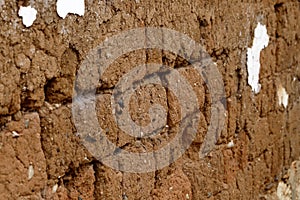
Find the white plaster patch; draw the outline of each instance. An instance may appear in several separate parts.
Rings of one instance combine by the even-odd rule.
[[[253,44],[252,48],[248,48],[247,53],[247,59],[248,79],[248,84],[251,86],[252,90],[255,94],[259,93],[261,86],[259,83],[260,62],[260,54],[261,50],[265,48],[268,45],[269,41],[269,35],[268,37],[266,26],[259,23],[258,24],[256,28],[255,28]]]
[[[22,17],[22,21],[23,23],[26,27],[30,27],[32,25],[36,18],[37,13],[36,9],[35,9],[30,6],[25,7],[21,6],[18,13],[19,16]]]
[[[85,15],[84,14],[85,8],[84,0],[57,0],[57,12],[60,17],[64,19],[67,15],[68,13],[77,14],[81,16]]]
[[[279,100],[278,103],[279,101],[279,105],[283,105],[284,107],[285,108],[286,108],[288,104],[288,100],[289,96],[286,91],[285,88],[283,88],[280,84],[277,91],[277,95]]]

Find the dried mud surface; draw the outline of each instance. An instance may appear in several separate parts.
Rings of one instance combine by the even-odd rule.
[[[4,1],[0,6],[0,161],[0,199],[121,199],[125,200],[138,199],[268,199],[277,189],[278,183],[287,180],[288,170],[293,161],[299,159],[300,155],[300,29],[299,21],[300,11],[300,1],[276,1],[270,0],[241,2],[237,1],[192,1],[122,0],[100,1],[86,0],[85,15],[81,17],[76,15],[69,15],[63,20],[57,15],[54,1]],[[110,67],[102,79],[97,96],[97,112],[100,126],[107,130],[107,137],[117,145],[131,151],[151,150],[159,148],[173,137],[180,118],[178,102],[172,93],[160,86],[152,85],[142,88],[133,95],[130,107],[132,119],[142,125],[149,123],[148,108],[156,102],[168,111],[168,128],[161,133],[160,144],[156,141],[142,141],[137,145],[134,138],[128,136],[117,126],[111,113],[110,101],[111,91],[120,78],[138,64],[151,63],[161,63],[177,69],[181,75],[187,78],[195,91],[203,117],[195,140],[182,157],[169,166],[155,172],[143,173],[126,173],[113,170],[95,159],[81,143],[72,119],[72,100],[74,79],[81,63],[89,52],[107,38],[125,30],[144,26],[165,27],[184,33],[202,45],[217,64],[225,85],[227,105],[226,122],[216,146],[210,154],[203,159],[199,158],[198,153],[209,123],[209,92],[200,76],[193,72],[185,61],[171,53],[159,50],[141,50],[132,52],[117,59]],[[261,52],[261,63],[260,80],[262,87],[259,94],[254,95],[247,83],[246,52],[252,45],[254,30],[258,22],[266,25],[270,39],[269,45]],[[26,29],[17,13],[20,6],[30,4],[38,10],[37,19],[30,28]],[[286,109],[278,103],[277,89],[283,85],[289,95],[289,103]],[[226,145],[233,141],[233,148]],[[13,132],[20,134],[13,138]]]

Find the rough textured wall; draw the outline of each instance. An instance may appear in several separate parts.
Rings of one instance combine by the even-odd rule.
[[[69,15],[63,20],[57,15],[55,2],[41,1],[3,1],[0,8],[0,130],[0,189],[1,199],[159,199],[265,199],[277,189],[278,181],[286,179],[285,175],[291,163],[300,157],[300,59],[299,26],[300,5],[299,1],[286,0],[278,1],[204,1],[198,0],[170,1],[143,0],[137,1],[122,0],[100,1],[86,0],[85,16]],[[194,87],[203,116],[196,140],[192,144],[183,156],[173,164],[155,172],[138,174],[120,172],[103,165],[90,154],[81,143],[72,120],[72,100],[73,84],[76,73],[89,51],[109,37],[125,30],[144,26],[165,27],[184,33],[202,45],[213,59],[222,75],[225,86],[227,105],[226,122],[215,148],[209,155],[202,159],[197,155],[209,123],[209,93],[201,77],[194,73],[181,58],[169,52],[158,50],[140,50],[121,57],[113,63],[101,81],[97,98],[97,108],[100,125],[109,130],[107,134],[109,139],[118,145],[133,151],[143,148],[147,150],[157,149],[160,145],[144,141],[138,146],[116,126],[111,113],[109,101],[112,89],[120,78],[137,64],[152,62],[165,64],[178,70]],[[169,113],[168,123],[169,129],[164,130],[161,146],[165,144],[172,136],[178,122],[178,103],[172,94],[162,87],[156,86],[141,88],[132,99],[131,109],[133,119],[141,124],[148,124],[147,110],[152,103],[160,103]],[[252,46],[255,28],[259,21],[266,26],[270,39],[267,47],[262,50],[260,57],[261,68],[259,79],[262,91],[255,95],[247,83],[247,48]],[[18,15],[19,7],[30,5],[38,11],[37,19],[31,27],[26,28]],[[279,87],[284,87],[289,96],[287,108],[279,105],[278,92]],[[14,137],[13,131],[20,135]],[[228,145],[232,140],[234,145]]]

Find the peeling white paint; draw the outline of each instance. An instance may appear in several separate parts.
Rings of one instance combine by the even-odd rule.
[[[37,12],[36,9],[35,9],[30,6],[25,7],[21,6],[18,13],[19,16],[22,17],[22,21],[23,23],[26,27],[30,27],[36,19]]]
[[[285,109],[286,107],[287,109],[289,95],[287,93],[285,89],[285,88],[280,85],[279,86],[277,91],[277,95],[279,100],[278,103],[279,101],[279,105],[283,105]]]
[[[269,35],[268,37],[266,26],[259,23],[255,29],[253,44],[252,48],[248,48],[247,53],[247,59],[248,79],[248,84],[251,86],[252,90],[255,94],[259,93],[261,86],[259,83],[260,62],[260,54],[261,50],[265,48],[268,45],[269,41]]]
[[[77,14],[81,16],[85,15],[84,14],[85,8],[84,0],[57,0],[57,5],[56,3],[57,8],[57,12],[60,17],[64,19],[67,15],[69,13],[73,14]]]

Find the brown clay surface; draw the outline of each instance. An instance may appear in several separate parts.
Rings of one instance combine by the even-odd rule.
[[[287,180],[286,174],[296,174],[297,170],[287,173],[293,161],[300,158],[300,23],[300,1],[287,0],[277,1],[270,0],[239,2],[241,1],[206,1],[198,0],[170,1],[146,0],[132,1],[126,0],[86,1],[85,16],[69,15],[63,20],[56,13],[55,1],[12,1],[5,0],[3,6],[0,0],[0,180],[0,199],[121,199],[125,200],[140,199],[269,199],[277,189],[278,182]],[[130,105],[132,119],[143,126],[151,121],[147,113],[150,106],[157,103],[168,111],[168,127],[161,132],[159,139],[137,141],[132,137],[127,135],[117,126],[111,113],[110,100],[113,88],[120,78],[136,65],[153,62],[165,64],[178,70],[180,74],[187,78],[197,96],[202,115],[196,139],[182,157],[169,166],[155,172],[143,173],[125,173],[114,170],[102,164],[93,157],[81,143],[72,120],[72,106],[73,84],[80,64],[91,50],[107,38],[125,30],[146,26],[169,28],[184,33],[202,45],[217,64],[225,85],[227,105],[226,122],[216,146],[210,154],[203,159],[199,158],[198,153],[209,124],[210,114],[209,92],[200,76],[193,72],[186,62],[172,53],[159,50],[141,50],[132,52],[117,59],[110,67],[100,81],[97,96],[97,111],[100,126],[107,130],[107,137],[117,145],[133,152],[156,150],[175,136],[180,117],[178,102],[172,93],[161,86],[150,85],[139,90],[132,97]],[[261,53],[260,81],[262,88],[259,94],[254,95],[247,83],[246,52],[252,45],[254,30],[258,22],[266,25],[270,38],[269,45]],[[26,28],[17,13],[20,6],[30,4],[38,10],[37,19],[31,27]],[[290,97],[287,109],[278,104],[277,90],[280,85],[284,86]],[[292,188],[297,188],[295,179],[291,179]],[[235,145],[230,148],[226,145],[232,140]],[[18,137],[11,136],[13,131],[19,133]],[[299,169],[299,164],[293,164],[294,169]]]

